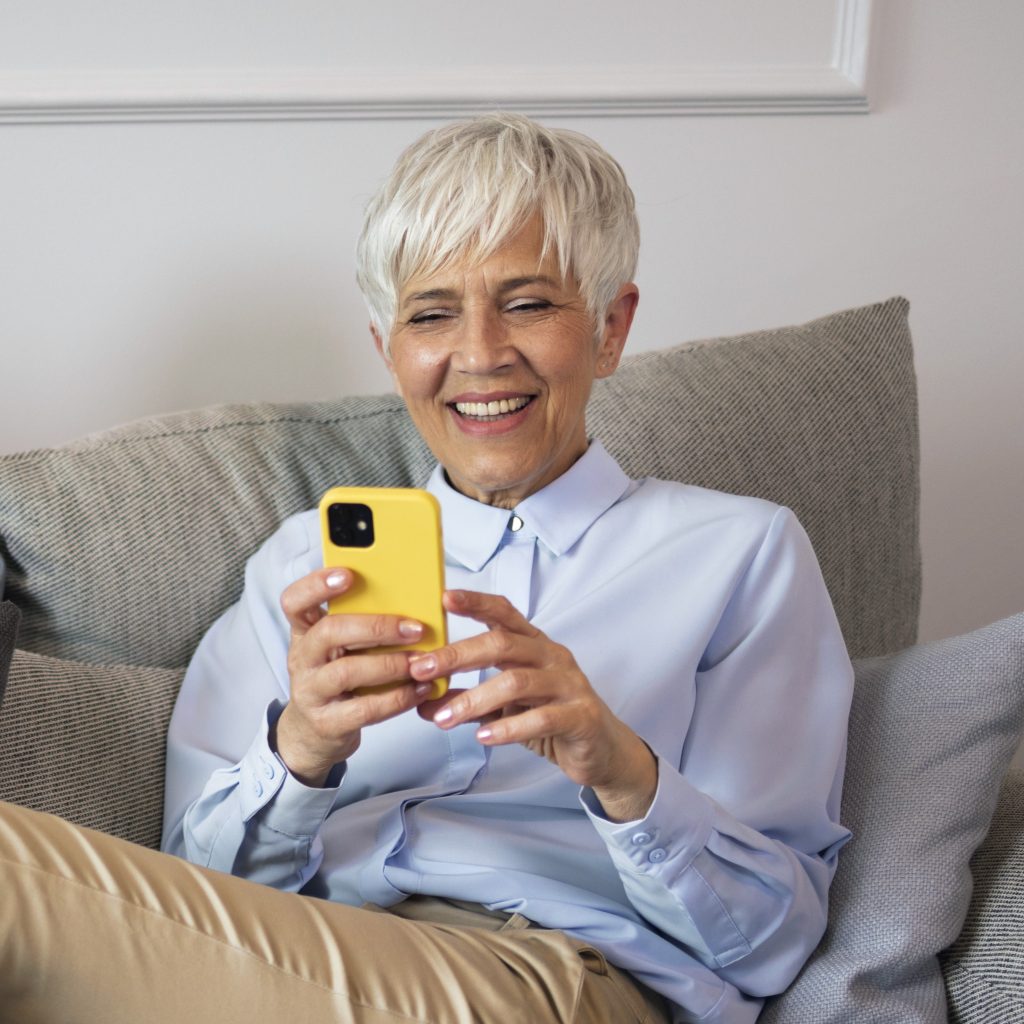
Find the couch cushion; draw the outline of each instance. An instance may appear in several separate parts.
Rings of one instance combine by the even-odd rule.
[[[855,836],[843,853],[831,892],[830,924],[824,940],[792,988],[765,1008],[764,1024],[890,1024],[894,1022],[947,1022],[946,998],[937,954],[956,940],[965,920],[973,886],[969,860],[988,830],[1003,777],[1024,727],[1024,613],[966,635],[914,648],[890,656],[857,662],[842,817]]]
[[[0,457],[0,555],[8,564],[8,594],[24,611],[21,646],[44,653],[94,662],[183,666],[211,621],[238,595],[243,561],[287,514],[311,506],[333,484],[406,485],[423,482],[432,461],[396,397],[349,397],[335,402],[301,405],[235,405],[141,421],[58,449]],[[793,508],[811,536],[853,656],[905,647],[915,639],[919,596],[916,401],[906,302],[896,299],[790,327],[645,353],[627,359],[613,378],[597,383],[590,407],[589,426],[633,476],[649,474],[772,499]]]
[[[15,646],[20,618],[20,614],[17,608],[11,601],[1,601],[0,606],[0,702],[4,695],[8,669]]]
[[[65,447],[0,458],[0,553],[8,567],[7,595],[23,609],[22,648],[88,662],[183,666],[214,618],[238,596],[245,559],[289,514],[311,506],[330,484],[409,486],[424,480],[432,463],[396,396],[347,398],[337,402],[299,405],[231,405],[149,419],[89,437]]]
[[[1010,773],[1004,783],[992,828],[971,864],[975,890],[966,922],[956,942],[941,958],[950,1006],[950,1019],[978,1024],[1024,1024],[1024,770]]]
[[[637,355],[595,388],[589,416],[594,430],[631,475],[648,474],[776,501],[793,509],[813,543],[852,658],[900,650],[916,642],[920,596],[920,559],[918,539],[918,446],[916,388],[906,299],[898,299],[842,312],[804,324]]]
[[[18,650],[11,661],[6,692],[0,711],[0,800],[14,802],[151,847],[159,846],[162,814],[165,742],[168,721],[182,676],[181,670],[148,667],[91,665],[60,660]]]

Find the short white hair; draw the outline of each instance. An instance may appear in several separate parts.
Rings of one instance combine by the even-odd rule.
[[[499,113],[453,123],[424,135],[402,153],[390,175],[368,205],[357,249],[357,281],[368,306],[372,323],[386,343],[394,324],[400,291],[413,276],[431,274],[457,261],[483,262],[538,213],[545,227],[542,254],[555,250],[563,278],[574,278],[599,335],[605,313],[621,287],[635,276],[639,239],[634,196],[618,163],[592,139],[575,131],[547,128],[522,115]]]

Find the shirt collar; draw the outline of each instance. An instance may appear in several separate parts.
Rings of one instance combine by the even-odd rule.
[[[524,522],[524,530],[535,535],[557,557],[568,551],[603,513],[620,499],[630,485],[630,480],[599,441],[593,440],[583,455],[563,474],[547,486],[523,500],[513,511]],[[441,505],[444,533],[444,547],[447,554],[472,571],[479,571],[499,548],[513,512],[478,502],[458,492],[447,482],[442,467],[437,465],[426,486]]]

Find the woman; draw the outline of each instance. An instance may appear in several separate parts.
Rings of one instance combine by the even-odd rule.
[[[324,604],[354,584],[351,571],[321,568],[316,512],[293,516],[250,561],[243,596],[208,632],[186,676],[169,734],[165,848],[201,868],[150,855],[132,863],[151,896],[149,940],[170,973],[215,986],[216,1019],[247,1005],[309,1019],[365,1021],[752,1021],[763,999],[789,983],[824,932],[827,888],[846,832],[837,821],[852,671],[811,547],[791,513],[768,503],[650,479],[630,481],[585,427],[591,383],[616,371],[636,308],[637,228],[632,195],[617,164],[591,140],[512,116],[484,117],[429,133],[408,149],[369,208],[357,258],[374,341],[438,466],[427,485],[443,508],[450,642],[424,655],[376,651],[421,636],[421,624],[391,616],[324,615]],[[431,679],[452,680],[447,696],[430,702]]]

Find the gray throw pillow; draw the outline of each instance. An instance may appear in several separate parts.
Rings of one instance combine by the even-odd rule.
[[[938,954],[955,941],[962,929],[972,893],[971,857],[987,833],[997,801],[1000,785],[1024,727],[1024,613],[966,635],[916,647],[891,655],[857,662],[842,817],[855,836],[843,853],[831,893],[830,926],[822,943],[790,990],[767,1006],[761,1019],[768,1024],[880,1024],[947,1021],[947,1004]]]
[[[11,660],[5,697],[0,709],[0,798],[151,847],[159,846],[162,818],[165,741],[169,719],[183,671],[160,668],[73,663],[19,650]]]
[[[1016,771],[1007,781],[1002,790],[993,825],[983,845],[972,860],[971,868],[975,881],[975,889],[968,918],[955,944],[943,953],[941,959],[950,1005],[950,1021],[969,1021],[973,1024],[1024,1024],[1024,772]]]
[[[2,701],[4,692],[8,669],[14,650],[17,636],[20,614],[17,608],[11,601],[0,601],[0,701]]]

